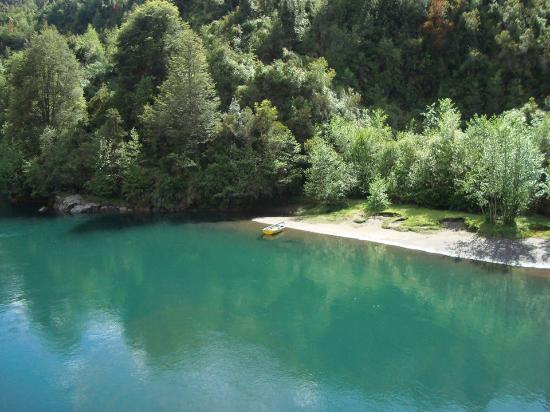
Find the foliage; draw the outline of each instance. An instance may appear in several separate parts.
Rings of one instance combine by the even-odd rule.
[[[96,0],[11,0],[0,5],[0,190],[19,195],[50,196],[59,191],[87,192],[102,196],[121,197],[132,203],[160,208],[187,207],[249,207],[256,204],[282,202],[303,192],[316,201],[332,203],[347,198],[366,198],[378,210],[389,200],[431,207],[485,212],[492,228],[501,223],[507,227],[522,212],[548,213],[550,209],[550,78],[547,74],[550,57],[550,10],[544,0],[491,2],[388,0],[369,1],[343,0],[114,0],[107,2]]]
[[[66,41],[54,28],[48,27],[41,33],[32,37],[29,47],[24,51],[11,57],[8,63],[8,70],[10,87],[8,93],[9,99],[6,115],[8,133],[12,139],[18,141],[26,154],[33,155],[39,153],[39,137],[47,127],[61,132],[72,128],[85,119],[85,106],[78,62],[68,46]]]
[[[239,2],[238,0],[175,0],[174,2],[177,6],[181,15],[185,20],[190,22],[193,27],[198,27],[213,20],[220,18],[230,11],[236,8]]]
[[[127,139],[127,134],[122,127],[122,120],[116,109],[109,109],[106,115],[106,119],[104,124],[97,132],[95,137],[97,150],[93,178],[84,186],[88,191],[96,196],[105,197],[120,196],[125,186],[128,179],[133,179],[131,186],[135,186],[136,168],[139,168],[139,161],[141,156],[142,148],[138,133],[132,128]],[[132,191],[129,184],[125,191],[127,195],[131,196]]]
[[[338,95],[331,87],[335,72],[329,68],[325,59],[303,59],[292,53],[286,53],[283,59],[274,61],[273,64],[260,66],[252,82],[238,90],[240,101],[247,105],[267,99],[271,101],[279,111],[281,119],[293,132],[301,142],[314,134],[315,125],[329,120],[332,115],[339,114],[347,114],[346,109],[354,110],[343,105],[341,101],[347,97]]]
[[[175,51],[177,42],[182,29],[182,23],[177,9],[173,4],[163,0],[153,0],[134,8],[120,28],[116,40],[116,50],[113,57],[116,75],[117,107],[131,126],[135,125],[136,119],[142,112],[145,105],[152,102],[156,89],[166,78],[168,71],[168,64]]]
[[[53,193],[70,192],[76,192],[82,188],[92,175],[94,151],[93,146],[88,139],[88,136],[81,131],[77,132],[67,131],[61,134],[54,129],[46,128],[40,138],[41,144],[40,155],[24,159],[23,167],[24,185],[33,196],[42,197],[47,197]]]
[[[273,199],[296,191],[301,181],[302,173],[300,168],[302,159],[300,146],[288,128],[278,121],[277,109],[267,100],[255,105],[253,109],[247,108],[241,109],[235,101],[228,112],[223,118],[220,132],[210,151],[213,161],[208,164],[202,176],[204,196],[227,206],[249,204],[260,199]]]
[[[381,212],[388,208],[391,204],[387,194],[387,183],[383,178],[377,177],[369,184],[369,196],[366,203],[365,208],[367,212],[373,214]]]
[[[239,86],[249,83],[254,77],[257,69],[258,63],[253,53],[246,53],[240,50],[233,48],[226,42],[222,41],[216,37],[211,38],[207,36],[206,41],[207,57],[216,88],[223,108],[227,108],[233,99]]]
[[[128,0],[113,0],[109,1],[93,0],[80,1],[76,0],[56,0],[49,2],[45,2],[45,6],[42,12],[41,19],[46,21],[49,25],[55,25],[60,31],[65,32],[82,33],[91,25],[98,29],[111,28],[115,27],[119,25],[125,13],[131,9],[131,7],[140,1]]]
[[[81,69],[83,80],[83,84],[87,96],[91,96],[98,90],[101,85],[100,83],[111,69],[111,65],[108,61],[104,44],[102,43],[96,30],[90,25],[84,34],[75,36],[69,38],[69,43],[81,65]]]
[[[170,61],[167,78],[160,88],[160,92],[153,105],[147,108],[143,116],[143,122],[145,126],[147,143],[150,151],[157,158],[176,155],[192,159],[212,135],[218,119],[218,99],[208,70],[208,66],[201,41],[191,30],[188,26],[184,26],[175,44],[175,54]]]
[[[371,113],[364,111],[356,118],[347,119],[340,116],[333,117],[327,127],[323,129],[324,139],[332,143],[345,160],[352,165],[358,180],[357,191],[362,195],[366,194],[372,179],[384,169],[386,169],[384,162],[387,158],[383,155],[384,149],[393,139],[393,134],[391,129],[386,123],[387,116],[381,111],[377,110]]]
[[[346,197],[357,183],[357,179],[351,166],[332,148],[330,144],[320,137],[316,137],[307,142],[308,158],[311,167],[306,171],[306,180],[304,188],[306,195],[316,200],[327,202],[334,202],[342,199]]]
[[[450,99],[444,99],[435,104],[431,105],[424,114],[425,126],[422,142],[417,142],[423,146],[419,152],[419,157],[412,167],[413,191],[412,196],[420,205],[444,208],[453,208],[466,206],[460,203],[461,199],[454,198],[458,191],[455,185],[455,168],[459,168],[461,163],[457,151],[457,141],[461,139],[461,115]]]
[[[23,162],[23,154],[16,144],[10,143],[8,139],[2,139],[0,142],[0,193],[20,193],[24,186],[22,183],[23,178],[22,174]]]
[[[463,183],[467,192],[477,203],[486,215],[489,221],[494,223],[500,218],[506,223],[512,223],[519,213],[525,210],[533,201],[536,195],[543,170],[542,166],[543,157],[534,140],[532,127],[526,124],[523,114],[518,111],[511,111],[501,116],[491,118],[477,117],[469,124],[466,132],[468,139],[466,150],[467,161],[467,168]]]
[[[24,0],[20,1],[6,1],[0,3],[0,57],[5,57],[9,56],[11,52],[21,50],[26,44],[35,30],[36,18],[37,20],[38,7],[33,0]]]
[[[8,102],[8,84],[5,67],[0,59],[0,139],[2,136],[2,128],[5,122],[5,112],[7,108]]]

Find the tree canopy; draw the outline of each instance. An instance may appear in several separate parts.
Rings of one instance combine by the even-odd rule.
[[[60,132],[75,126],[85,118],[85,103],[83,95],[79,65],[74,55],[69,48],[65,39],[59,34],[55,28],[47,27],[40,33],[32,37],[28,48],[12,57],[9,61],[9,79],[8,102],[6,110],[6,138],[19,142],[27,154],[36,154],[39,150],[39,138],[46,129],[52,129]]]
[[[550,9],[545,0],[485,2],[442,0],[174,0],[115,0],[103,3],[97,0],[19,0],[0,3],[0,190],[16,196],[50,196],[66,191],[120,198],[145,208],[174,209],[197,207],[238,208],[308,197],[318,202],[337,202],[350,197],[366,198],[369,210],[378,210],[391,202],[406,202],[431,207],[482,211],[490,221],[511,222],[520,213],[549,211],[550,119]]]

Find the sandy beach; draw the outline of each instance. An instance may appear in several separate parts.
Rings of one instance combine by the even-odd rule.
[[[444,229],[422,233],[382,228],[383,218],[372,218],[363,223],[356,223],[351,220],[335,221],[296,217],[274,216],[256,218],[252,221],[264,224],[272,224],[284,221],[288,228],[321,234],[356,239],[452,257],[506,265],[517,267],[550,269],[550,240],[538,238],[532,238],[517,240],[498,238],[488,238],[463,230]]]

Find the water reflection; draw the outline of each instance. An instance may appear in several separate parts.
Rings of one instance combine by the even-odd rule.
[[[290,232],[270,243],[259,238],[256,225],[249,223],[184,223],[172,221],[106,222],[104,218],[46,219],[9,219],[0,221],[0,232],[17,234],[9,238],[0,237],[0,358],[0,367],[21,375],[18,383],[0,379],[0,394],[33,381],[30,370],[48,377],[41,393],[58,409],[96,409],[101,398],[103,408],[238,410],[453,408],[468,409],[517,407],[538,409],[550,408],[550,283],[547,277],[531,277],[519,271],[465,263],[356,242]],[[26,372],[14,360],[35,362]],[[22,399],[12,393],[4,402],[15,405]]]

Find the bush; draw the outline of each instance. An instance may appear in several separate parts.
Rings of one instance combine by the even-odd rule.
[[[308,142],[309,159],[311,166],[306,172],[306,182],[304,188],[307,196],[317,200],[328,202],[334,202],[345,198],[358,182],[353,169],[350,165],[345,162],[341,155],[336,152],[326,141],[319,137],[316,137]]]
[[[528,208],[533,202],[539,193],[543,174],[543,165],[544,157],[539,148],[532,127],[528,125],[524,116],[521,112],[515,110],[496,117],[491,118],[483,117],[477,117],[469,123],[466,133],[468,137],[466,148],[466,173],[461,181],[465,191],[480,207],[490,222],[495,223],[501,219],[506,223],[513,223],[518,214]]]
[[[132,165],[127,171],[122,186],[122,193],[125,199],[132,204],[136,205],[143,204],[149,204],[151,201],[151,195],[153,183],[150,171],[143,168],[138,165]]]
[[[14,191],[20,191],[22,188],[22,178],[23,156],[20,149],[16,146],[8,142],[7,138],[0,141],[0,193],[10,193]]]
[[[370,214],[375,214],[381,212],[389,207],[391,203],[387,194],[387,183],[384,178],[377,177],[374,178],[369,187],[369,196],[366,203],[366,212]]]

